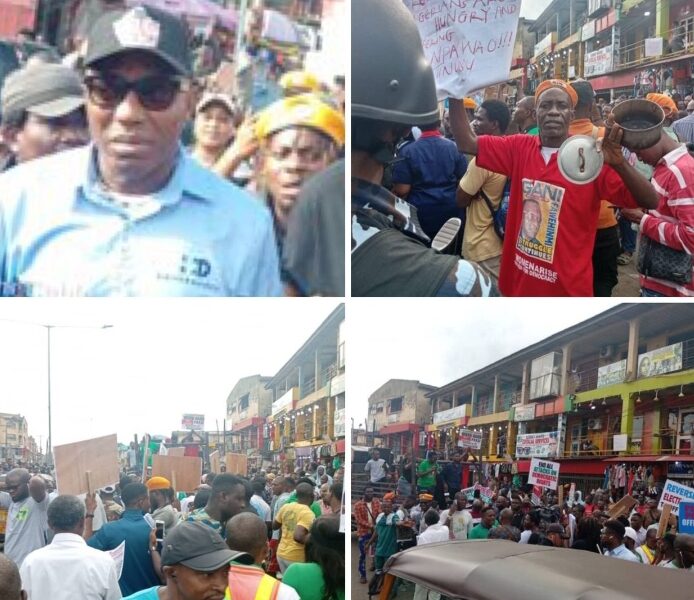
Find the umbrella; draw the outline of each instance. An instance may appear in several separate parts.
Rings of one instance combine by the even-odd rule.
[[[127,6],[134,6],[145,4],[168,12],[178,16],[184,16],[194,20],[205,21],[215,18],[224,26],[230,29],[236,29],[238,18],[236,12],[230,8],[226,9],[209,0],[126,0]]]
[[[280,43],[298,45],[300,41],[300,35],[295,23],[285,15],[275,10],[265,9],[263,16],[263,27],[260,37]]]

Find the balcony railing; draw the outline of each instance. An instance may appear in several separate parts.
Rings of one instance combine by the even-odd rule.
[[[656,56],[645,56],[645,40],[626,45],[622,45],[619,50],[618,61],[615,68],[621,69],[657,61],[669,57],[685,56],[694,50],[694,32],[684,30],[679,27],[675,27],[664,34],[663,39],[663,51],[662,55]],[[670,46],[674,42],[674,49],[670,51]],[[677,41],[673,40],[674,37]]]

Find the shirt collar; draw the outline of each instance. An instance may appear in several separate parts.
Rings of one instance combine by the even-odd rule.
[[[85,540],[81,536],[71,533],[56,533],[51,543],[54,545],[57,544],[68,544],[86,545]]]
[[[662,162],[668,167],[672,166],[675,162],[688,153],[688,151],[685,144],[681,144],[675,149],[671,151],[662,157],[659,162]]]
[[[438,130],[434,130],[430,131],[422,131],[419,139],[423,138],[438,137],[442,137],[442,133]]]
[[[183,146],[179,144],[174,171],[170,179],[162,189],[148,195],[154,202],[163,207],[176,205],[182,198],[184,194],[188,197],[193,197],[205,200],[213,200],[213,190],[205,178],[212,175],[187,154]],[[115,211],[127,214],[127,210],[114,203],[107,190],[101,185],[97,165],[97,154],[96,147],[92,144],[89,148],[86,180],[81,185],[82,191],[87,200]]]

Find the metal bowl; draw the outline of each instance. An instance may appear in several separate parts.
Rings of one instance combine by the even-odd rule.
[[[641,99],[631,99],[620,103],[613,108],[612,115],[615,121],[623,130],[622,145],[632,151],[644,149],[655,145],[660,138],[665,115],[663,109],[656,103]]]
[[[588,184],[595,180],[601,172],[604,162],[603,154],[596,150],[596,141],[592,136],[582,135],[573,135],[565,140],[558,151],[557,158],[559,170],[566,179],[575,184]]]

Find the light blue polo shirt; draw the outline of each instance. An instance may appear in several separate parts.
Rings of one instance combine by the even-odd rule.
[[[0,271],[2,296],[274,296],[282,294],[276,246],[271,215],[265,206],[246,192],[202,167],[181,148],[174,173],[165,187],[156,193],[141,197],[113,197],[98,181],[95,150],[89,146],[27,162],[0,175]]]

